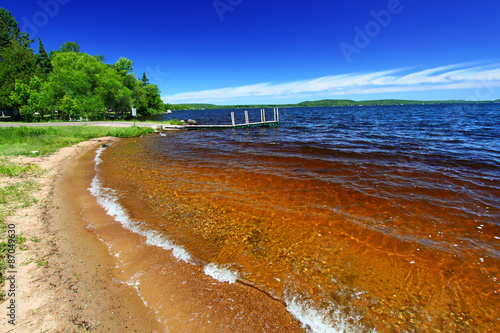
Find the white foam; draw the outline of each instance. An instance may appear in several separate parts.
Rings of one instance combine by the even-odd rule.
[[[104,147],[101,147],[96,150],[96,155],[94,159],[95,163],[94,169],[97,171],[97,167],[102,161],[102,159],[100,157],[102,153],[105,149]]]
[[[146,237],[146,244],[152,245],[171,251],[173,256],[177,259],[189,263],[193,263],[190,254],[183,248],[175,244],[165,236],[153,230],[148,230],[141,226],[145,223],[143,223],[132,219],[118,201],[118,198],[115,190],[103,186],[97,174],[92,181],[89,190],[92,195],[96,198],[99,205],[104,208],[107,214],[111,216],[117,221],[122,224],[122,226],[128,230]],[[98,148],[95,159],[97,171],[97,165],[101,162],[100,155],[105,148]]]
[[[215,263],[212,263],[205,265],[203,269],[206,275],[208,275],[217,280],[221,282],[227,282],[230,284],[235,283],[239,277],[239,275],[235,272],[234,272],[227,268],[223,267],[218,267]]]
[[[315,333],[340,333],[347,332],[351,333],[364,332],[367,330],[356,323],[359,322],[360,317],[356,316],[352,316],[348,318],[343,314],[341,310],[337,308],[332,304],[325,310],[319,310],[314,307],[310,301],[301,301],[294,297],[286,299],[286,308],[288,312],[292,314],[295,318],[301,322],[303,328],[307,329],[307,331]]]

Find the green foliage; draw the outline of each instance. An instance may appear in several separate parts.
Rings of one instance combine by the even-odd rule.
[[[80,46],[75,42],[71,42],[69,41],[61,45],[60,49],[57,51],[62,52],[70,52],[79,53],[80,51]]]
[[[39,37],[39,48],[37,56],[36,54],[37,59],[37,63],[44,78],[47,79],[50,72],[51,72],[52,68],[51,61],[48,54],[47,53],[42,42],[41,37]]]
[[[18,177],[23,176],[27,174],[40,174],[40,168],[36,165],[28,164],[30,165],[23,165],[16,163],[12,163],[8,161],[4,158],[0,158],[0,175],[12,177]]]
[[[37,76],[33,76],[28,84],[24,83],[20,80],[16,80],[15,87],[14,91],[11,92],[10,97],[13,102],[20,106],[20,113],[28,120],[32,120],[35,112],[41,113],[42,117],[46,112],[46,106],[44,102],[44,97],[40,93],[42,83],[41,79]]]
[[[97,61],[104,63],[106,60],[106,58],[102,55],[95,55],[97,56],[93,56],[95,57]]]
[[[153,114],[158,113],[158,111],[164,112],[163,111],[163,102],[161,99],[160,95],[160,91],[157,85],[153,84],[149,84],[143,87],[145,88],[146,94],[148,112],[149,114]]]
[[[94,56],[81,52],[80,47],[76,42],[66,42],[57,50],[51,51],[49,56],[39,36],[39,52],[35,55],[30,47],[29,35],[20,31],[17,23],[7,10],[0,8],[0,74],[0,110],[17,110],[24,119],[30,121],[41,121],[55,118],[68,120],[81,118],[83,119],[100,120],[105,118],[109,110],[123,114],[130,114],[132,107],[136,107],[141,115],[148,115],[163,112],[163,104],[158,87],[150,84],[144,73],[142,80],[137,79],[133,73],[133,62],[129,59],[122,57],[113,65],[105,64],[105,59],[102,55]]]
[[[0,109],[12,109],[19,106],[9,98],[10,94],[15,90],[15,85],[16,81],[28,83],[33,74],[37,71],[36,63],[36,59],[31,49],[25,47],[16,41],[12,41],[10,44],[3,48],[1,56],[3,61],[0,61]]]
[[[16,42],[24,47],[28,47],[31,42],[27,33],[20,31],[18,24],[10,12],[3,8],[0,8],[0,55],[2,54],[4,48],[9,47],[12,42]],[[0,61],[2,60],[1,55],[0,57]]]
[[[19,207],[28,207],[37,202],[37,201],[31,194],[35,191],[39,189],[39,185],[33,181],[30,180],[25,182],[13,184],[9,184],[0,190],[0,205],[10,205],[14,203]]]
[[[143,72],[143,77],[142,75],[141,82],[143,87],[147,86],[149,83],[149,79],[147,77],[145,72]]]
[[[118,72],[120,74],[123,76],[129,75],[133,73],[133,62],[129,59],[122,57],[114,64],[114,66]]]
[[[49,104],[59,111],[58,116],[65,119],[83,117],[81,118],[103,119],[107,108],[118,110],[131,110],[131,91],[124,86],[122,77],[116,70],[85,53],[63,52],[54,54],[52,61],[53,70],[42,92]]]

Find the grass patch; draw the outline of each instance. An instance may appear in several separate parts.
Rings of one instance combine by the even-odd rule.
[[[145,127],[128,127],[122,128],[91,126],[62,126],[58,127],[52,126],[46,126],[40,127],[22,127],[0,128],[0,155],[11,155],[15,156],[22,155],[26,155],[30,156],[51,154],[61,148],[94,138],[107,136],[122,137],[133,137],[153,132],[153,129]]]
[[[0,203],[3,207],[0,208],[0,211],[10,212],[18,208],[23,208],[28,207],[37,202],[37,201],[31,194],[39,189],[39,185],[35,182],[30,180],[24,182],[15,184],[10,184],[0,189]]]
[[[41,267],[44,267],[48,265],[48,262],[49,261],[40,259],[36,261],[37,265]]]
[[[43,173],[39,166],[35,165],[23,165],[15,163],[9,162],[6,158],[0,157],[0,175],[11,177],[17,177],[29,174],[38,174]]]
[[[5,271],[7,267],[7,253],[8,249],[7,232],[7,227],[6,218],[15,212],[18,208],[28,207],[36,203],[38,201],[33,197],[33,193],[39,190],[39,186],[34,180],[21,180],[20,182],[8,184],[0,189],[0,301],[4,299],[5,295],[3,291],[3,287],[5,279]],[[16,236],[16,252],[25,250],[29,247],[26,244],[26,237],[21,233]],[[17,166],[12,163],[12,168],[9,170],[18,170],[12,174],[15,175],[22,175],[26,172],[31,172],[32,169],[26,170],[20,165]]]
[[[22,251],[28,250],[30,246],[26,245],[26,237],[23,236],[21,232],[21,235],[16,235],[16,242],[17,248],[21,250]]]

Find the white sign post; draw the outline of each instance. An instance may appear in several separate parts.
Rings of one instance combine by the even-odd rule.
[[[137,115],[136,108],[132,108],[132,115],[134,118],[134,125],[135,127],[135,123]]]

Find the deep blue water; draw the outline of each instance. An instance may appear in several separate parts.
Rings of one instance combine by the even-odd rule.
[[[407,164],[410,160],[415,167],[445,171],[453,166],[460,172],[471,172],[481,177],[498,179],[500,167],[500,104],[464,104],[389,106],[361,106],[314,108],[280,108],[280,126],[276,129],[262,128],[246,129],[239,133],[225,130],[217,131],[199,131],[186,140],[196,140],[202,149],[204,142],[210,142],[210,148],[216,142],[218,149],[234,151],[235,147],[232,143],[239,142],[242,146],[237,147],[244,150],[244,143],[254,142],[266,147],[265,153],[284,153],[313,154],[323,152],[333,158],[348,160],[354,163],[367,163],[371,161],[382,165]],[[172,114],[153,117],[150,119],[194,119],[201,124],[230,124],[230,112],[236,112],[236,122],[244,123],[243,110],[191,110],[189,111],[176,111]],[[249,121],[260,121],[260,114],[258,109],[249,109]],[[271,121],[273,114],[272,109],[267,109],[266,118]]]

